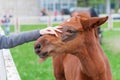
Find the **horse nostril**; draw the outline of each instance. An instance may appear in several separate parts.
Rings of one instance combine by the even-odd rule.
[[[40,52],[41,45],[39,44],[38,43],[35,47],[35,51],[38,55]]]
[[[35,46],[35,49],[40,49],[41,47],[41,45],[39,44]]]
[[[38,55],[40,52],[40,50],[39,49],[35,49],[35,51]]]

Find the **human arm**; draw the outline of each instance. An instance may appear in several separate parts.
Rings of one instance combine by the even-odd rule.
[[[33,30],[35,31],[22,32],[18,34],[14,34],[9,36],[0,35],[0,49],[6,48],[5,49],[14,47],[18,45],[20,45],[24,43],[25,43],[36,40],[36,39],[40,37],[40,35],[39,30]]]
[[[53,30],[57,30],[58,32],[57,27],[53,29],[54,28],[49,27],[49,28],[42,29],[40,30],[36,30],[32,31],[22,32],[18,34],[13,34],[8,36],[2,35],[0,35],[0,49],[6,48],[4,49],[11,48],[12,48],[19,45],[29,42],[33,41],[37,39],[42,35],[47,34],[55,34],[56,35],[55,31]]]

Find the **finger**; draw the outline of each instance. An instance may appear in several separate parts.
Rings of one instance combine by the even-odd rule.
[[[56,31],[62,33],[62,31],[58,29],[53,29]]]
[[[58,35],[55,31],[55,30],[59,32],[62,32],[60,30],[56,29],[53,28],[55,27],[48,27],[48,30],[47,30],[49,34],[54,34],[57,38],[58,36]]]
[[[54,27],[54,30],[59,32],[63,32],[59,29],[62,29],[62,26],[58,26]]]
[[[52,32],[57,38],[58,36],[58,35],[53,29]]]
[[[53,28],[54,27],[48,27],[47,30],[48,32],[52,32]]]
[[[55,36],[58,37],[58,35],[55,31]]]
[[[57,38],[58,36],[58,35],[55,31],[54,29],[50,29],[52,30],[48,30],[47,33],[50,34],[54,34]]]

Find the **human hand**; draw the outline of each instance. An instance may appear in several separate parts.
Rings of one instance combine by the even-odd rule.
[[[52,34],[56,36],[57,38],[58,36],[57,34],[56,31],[61,33],[62,31],[58,29],[63,28],[61,26],[57,26],[55,27],[48,27],[40,30],[40,34],[42,35],[47,34]]]

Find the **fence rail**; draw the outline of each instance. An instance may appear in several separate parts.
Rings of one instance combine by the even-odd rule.
[[[14,25],[15,30],[14,28],[15,32],[20,32],[20,26],[23,25],[27,25],[42,24],[49,24],[49,23],[53,24],[58,23],[58,24],[71,17],[68,15],[60,15],[56,16],[17,16],[19,17],[13,16],[11,19],[11,24]],[[109,25],[108,23],[107,28],[104,29],[106,30],[110,30],[108,29],[116,30],[120,30],[120,28],[119,27],[115,28],[117,27],[112,23],[116,22],[120,22],[120,14],[112,14],[111,16],[111,20],[108,20]],[[106,14],[101,14],[100,17],[107,16]],[[1,17],[0,19],[2,19]],[[109,22],[110,21],[112,22]]]

